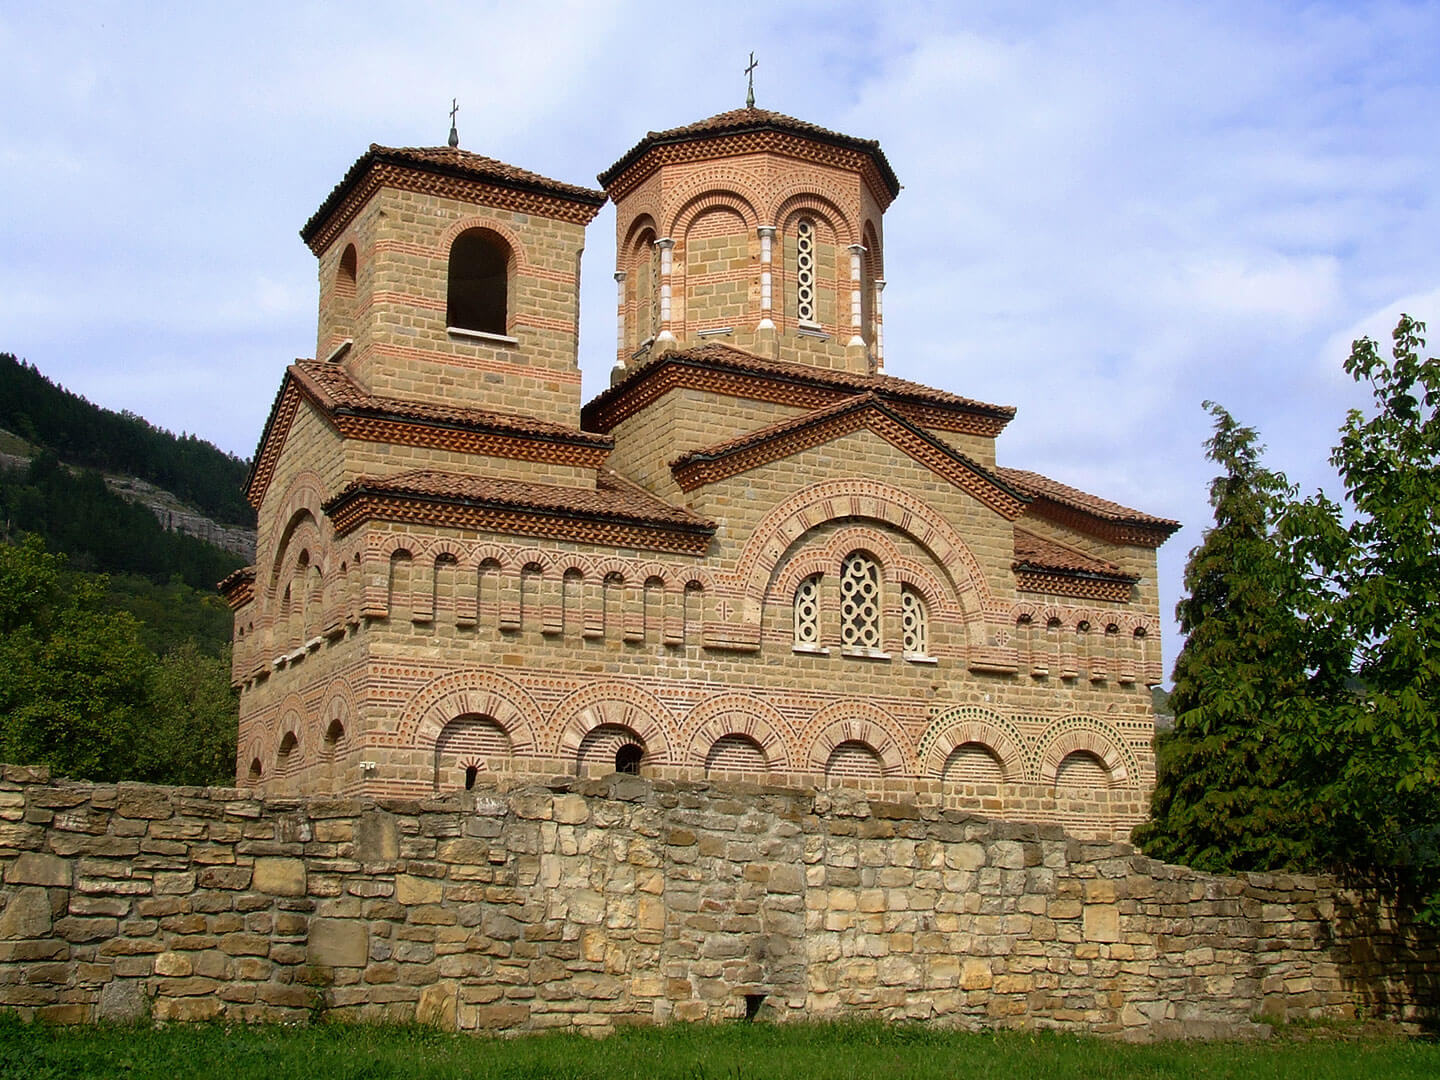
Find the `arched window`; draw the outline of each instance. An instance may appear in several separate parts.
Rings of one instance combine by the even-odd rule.
[[[918,592],[907,586],[901,590],[901,613],[902,649],[907,656],[928,656],[928,618],[924,603]]]
[[[880,625],[880,577],[878,565],[863,552],[854,552],[842,562],[840,589],[841,595],[841,633],[842,645],[849,648],[868,649],[879,649],[881,644]]]
[[[252,759],[248,769],[248,780],[252,783],[256,783],[260,781],[263,771],[260,759],[257,757]]]
[[[852,778],[875,779],[883,776],[883,765],[879,754],[867,743],[861,740],[845,740],[838,744],[829,755],[825,770],[827,778]]]
[[[1109,770],[1098,756],[1088,751],[1075,751],[1066,755],[1058,765],[1055,783],[1056,788],[1093,789],[1110,787],[1112,780]]]
[[[947,757],[943,770],[943,778],[948,781],[960,783],[1001,783],[1004,778],[1003,768],[998,758],[988,746],[977,742],[966,742],[956,747]]]
[[[293,731],[287,731],[283,737],[278,748],[277,771],[283,774],[296,766],[298,762],[299,750],[298,738]]]
[[[763,748],[749,735],[732,733],[723,736],[713,744],[706,757],[706,774],[720,772],[764,773],[769,769]]]
[[[794,645],[804,647],[818,647],[820,638],[819,629],[819,591],[820,575],[816,574],[804,579],[797,588],[794,595]]]
[[[332,719],[325,732],[324,739],[327,751],[332,751],[341,743],[345,736],[345,729],[341,720],[337,717]]]
[[[507,332],[508,316],[507,290],[511,252],[504,240],[490,230],[470,229],[455,239],[450,252],[447,298],[447,327],[504,336]]]
[[[818,310],[816,290],[816,230],[814,222],[807,218],[801,218],[796,225],[796,264],[795,269],[796,291],[796,319],[802,325],[815,326],[818,322]]]
[[[511,753],[511,739],[500,724],[488,716],[467,714],[448,721],[439,732],[435,745],[434,786],[437,790],[446,789],[453,790],[462,786],[467,790],[471,789],[479,772],[487,768],[492,759],[507,759]]]
[[[604,723],[589,731],[582,740],[577,755],[577,770],[581,776],[604,774],[612,771],[638,773],[644,760],[645,746],[640,736],[626,725]]]
[[[353,324],[355,313],[357,278],[357,255],[355,246],[349,243],[343,252],[337,268],[334,281],[332,305],[337,329],[341,334],[348,336],[353,332]]]

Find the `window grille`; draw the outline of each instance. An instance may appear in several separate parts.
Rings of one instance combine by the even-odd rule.
[[[924,656],[928,653],[928,635],[927,614],[923,602],[917,592],[907,587],[901,590],[901,608],[902,648],[905,653]]]
[[[856,552],[847,557],[842,566],[841,581],[841,627],[842,645],[855,648],[878,649],[880,645],[880,580],[878,566],[864,554]]]
[[[814,575],[802,581],[796,590],[794,598],[794,642],[798,645],[819,645],[819,575]]]
[[[815,254],[815,225],[808,219],[801,219],[797,227],[797,247],[796,268],[797,296],[796,313],[800,323],[816,324]]]

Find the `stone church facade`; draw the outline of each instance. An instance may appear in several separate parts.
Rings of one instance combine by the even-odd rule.
[[[1142,816],[1153,779],[1151,686],[1161,680],[1155,550],[1178,526],[997,461],[996,441],[1015,412],[888,374],[883,340],[883,216],[900,187],[879,145],[750,107],[645,138],[600,177],[603,192],[559,182],[456,148],[369,148],[302,230],[321,274],[317,356],[288,367],[259,445],[247,492],[258,513],[257,563],[221,584],[235,615],[234,679],[241,692],[237,782],[270,791],[405,796],[619,770],[675,780],[717,777],[764,784],[838,785],[1000,817],[1061,823],[1083,836],[1123,835]],[[610,388],[583,406],[577,356],[579,258],[587,225],[608,198],[617,206],[617,354]]]

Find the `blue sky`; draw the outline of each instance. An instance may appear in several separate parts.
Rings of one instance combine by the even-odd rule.
[[[450,97],[459,97],[462,146],[562,179],[587,184],[647,131],[682,124],[743,104],[745,55],[756,50],[758,104],[881,143],[905,188],[886,218],[886,354],[890,373],[1019,409],[999,457],[1187,525],[1161,552],[1162,609],[1173,609],[1185,556],[1208,521],[1205,398],[1261,429],[1271,463],[1308,489],[1333,482],[1325,459],[1345,409],[1365,401],[1340,368],[1353,336],[1385,336],[1401,309],[1440,327],[1440,156],[1434,132],[1440,104],[1440,4],[794,4],[502,3],[396,4],[53,4],[0,7],[0,343],[90,399],[251,455],[285,363],[314,351],[315,268],[296,231],[366,146],[443,143]],[[604,386],[613,349],[613,211],[591,225],[583,268],[581,354],[587,397]]]

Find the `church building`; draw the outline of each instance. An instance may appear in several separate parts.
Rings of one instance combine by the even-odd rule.
[[[1151,687],[1161,680],[1156,550],[1179,526],[1000,461],[996,444],[1015,410],[909,381],[884,347],[884,214],[901,187],[879,144],[751,106],[645,137],[598,177],[603,191],[561,182],[458,148],[369,147],[300,232],[320,265],[317,357],[287,368],[255,456],[247,493],[258,514],[257,563],[220,584],[235,615],[234,680],[241,694],[237,781],[268,792],[410,796],[620,771],[656,778],[855,788],[883,797],[1020,820],[1062,823],[1079,836],[1123,836],[1143,817],[1153,777]],[[577,345],[580,258],[587,226],[608,198],[616,206],[616,359],[609,389],[582,405]]]

